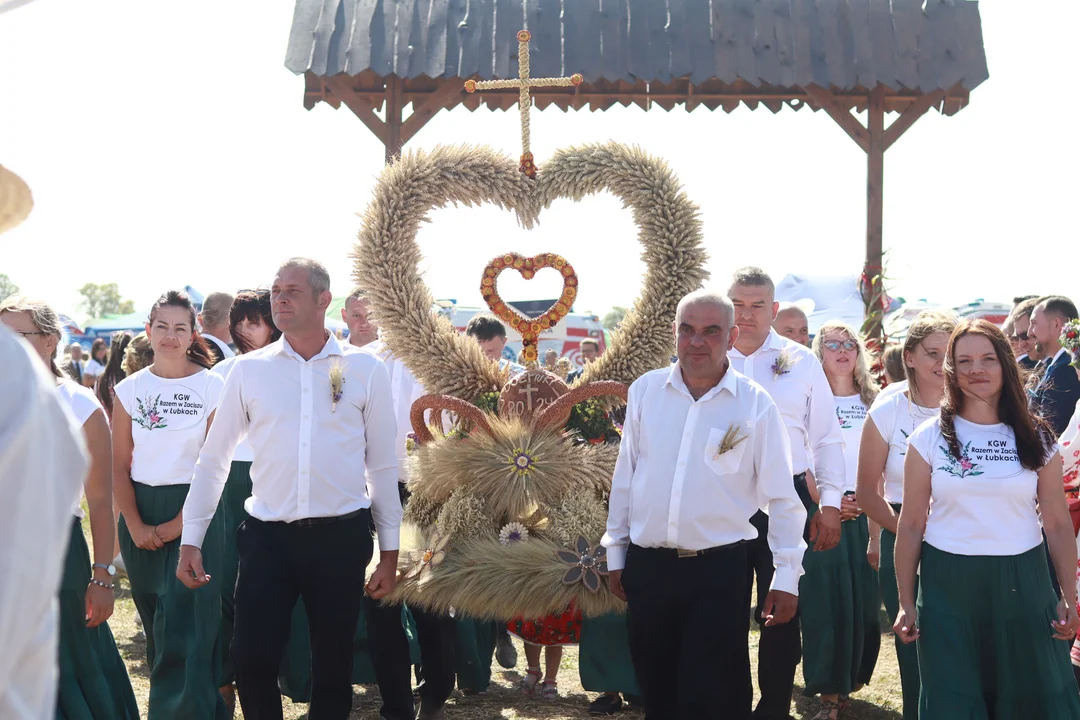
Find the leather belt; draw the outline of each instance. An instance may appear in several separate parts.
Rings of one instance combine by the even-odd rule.
[[[317,517],[298,519],[287,524],[294,527],[308,527],[324,525],[346,520],[358,517],[366,511],[366,507],[340,516]]]
[[[647,551],[659,553],[680,558],[689,558],[709,555],[714,553],[726,551],[745,545],[748,541],[742,540],[734,543],[698,550],[693,550],[674,548],[640,548]]]

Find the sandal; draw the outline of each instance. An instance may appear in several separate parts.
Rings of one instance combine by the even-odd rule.
[[[535,695],[537,685],[540,681],[543,673],[539,667],[528,668],[525,677],[520,681],[518,689],[522,695],[529,696]]]
[[[832,701],[822,700],[819,712],[811,720],[838,720],[840,716],[842,709],[840,704]],[[832,715],[835,710],[836,716]]]
[[[559,698],[559,694],[557,686],[557,681],[553,680],[544,680],[542,685],[541,698],[544,700],[554,700]]]

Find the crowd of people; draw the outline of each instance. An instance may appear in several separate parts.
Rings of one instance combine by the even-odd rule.
[[[1080,450],[1069,450],[1080,429],[1080,361],[1061,342],[1078,309],[1061,296],[1019,298],[1004,327],[930,310],[916,317],[902,340],[874,354],[855,327],[827,321],[812,336],[803,310],[775,302],[773,281],[759,268],[738,269],[724,291],[697,291],[680,301],[673,326],[674,361],[634,381],[624,409],[605,536],[609,589],[629,605],[626,616],[587,619],[574,614],[495,623],[379,603],[398,582],[399,528],[407,501],[409,411],[425,390],[383,342],[362,288],[351,292],[342,311],[347,340],[324,328],[331,278],[318,262],[296,257],[281,265],[269,289],[211,294],[198,310],[183,292],[167,291],[152,306],[144,333],[94,341],[87,360],[78,344],[60,349],[61,321],[47,304],[15,297],[0,303],[0,323],[27,341],[48,371],[89,455],[82,501],[68,510],[60,585],[57,717],[136,719],[140,711],[110,629],[117,573],[126,573],[146,640],[150,718],[232,718],[236,699],[249,720],[282,717],[281,694],[309,703],[312,720],[345,720],[355,682],[377,682],[385,720],[443,719],[451,692],[485,693],[492,663],[516,667],[518,637],[527,660],[520,693],[556,699],[562,646],[581,644],[582,686],[597,693],[589,712],[613,716],[627,703],[642,706],[648,720],[716,718],[787,720],[800,661],[804,696],[820,698],[815,720],[843,718],[853,694],[872,682],[881,647],[880,604],[892,621],[906,718],[1080,718],[1080,620],[1077,615],[1077,529],[1080,524]],[[513,374],[526,370],[506,357],[507,330],[497,318],[478,314],[465,329],[488,358]],[[572,385],[582,371],[550,350],[543,367]],[[756,708],[749,659],[750,616],[759,628]],[[585,364],[601,355],[598,341],[580,343]],[[89,520],[92,552],[81,531],[84,511]]]

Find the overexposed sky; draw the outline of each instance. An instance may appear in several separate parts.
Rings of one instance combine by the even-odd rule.
[[[266,284],[280,260],[301,253],[327,263],[338,296],[350,286],[349,253],[383,159],[383,147],[350,111],[321,104],[311,111],[302,109],[303,80],[283,67],[293,3],[289,0],[244,0],[159,3],[142,0],[39,0],[0,17],[0,162],[21,175],[33,189],[36,206],[26,223],[0,238],[0,269],[28,293],[77,316],[77,288],[86,282],[114,282],[142,309],[166,289],[190,284],[204,293]],[[885,238],[893,294],[949,302],[1008,300],[1018,293],[1060,292],[1080,300],[1080,283],[1068,248],[1077,241],[1078,94],[1069,88],[1080,5],[1074,0],[984,0],[980,7],[991,78],[973,92],[971,105],[950,119],[931,112],[906,133],[885,158]],[[825,113],[785,111],[650,111],[617,107],[603,113],[534,111],[531,138],[539,165],[559,146],[612,139],[642,146],[667,160],[702,210],[711,271],[720,280],[739,265],[760,264],[778,280],[787,273],[841,275],[860,272],[865,234],[865,155]],[[582,281],[576,309],[601,313],[635,300],[643,270],[633,222],[611,196],[600,196],[579,203],[557,202],[531,233],[517,227],[512,215],[491,208],[439,210],[419,235],[428,283],[436,297],[480,305],[479,278],[488,259],[502,252],[560,252],[575,266]],[[457,110],[437,114],[407,147],[467,142],[486,143],[514,157],[520,152],[517,113]],[[541,274],[529,284],[507,273],[500,294],[509,299],[557,296],[557,278]]]

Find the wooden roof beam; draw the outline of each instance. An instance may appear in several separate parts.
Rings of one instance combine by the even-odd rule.
[[[349,76],[343,74],[323,78],[325,84],[369,129],[385,147],[387,139],[387,126],[377,115],[373,104],[357,95],[351,86]]]
[[[922,96],[917,99],[895,119],[884,132],[883,149],[888,150],[902,135],[908,129],[931,108],[940,105],[945,99],[946,91],[941,90]]]
[[[464,85],[451,80],[443,83],[425,97],[422,103],[414,105],[412,114],[403,122],[401,129],[401,144],[405,144],[436,114],[444,107],[449,109],[456,105],[455,98],[464,92]]]
[[[869,152],[870,144],[870,133],[850,111],[842,107],[832,93],[816,85],[809,85],[803,89],[812,101],[828,113],[864,152]]]

